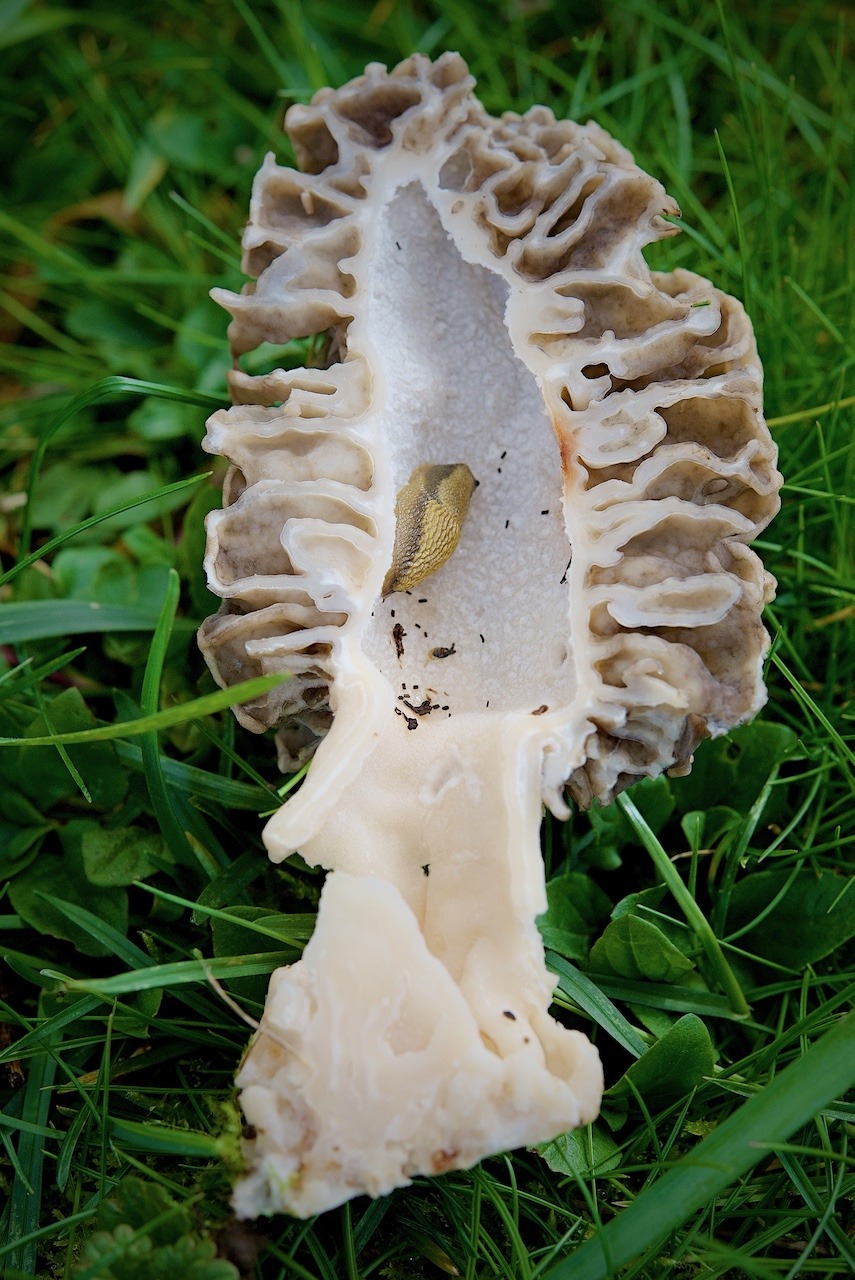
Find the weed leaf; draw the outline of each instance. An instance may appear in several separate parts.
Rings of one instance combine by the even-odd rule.
[[[855,936],[855,885],[851,880],[828,871],[818,874],[806,868],[793,877],[786,869],[755,871],[737,883],[730,897],[727,919],[728,933],[739,933],[739,945],[751,953],[793,969],[800,969],[824,958]]]

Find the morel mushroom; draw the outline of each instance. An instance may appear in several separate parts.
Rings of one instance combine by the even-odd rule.
[[[651,273],[641,255],[645,244],[675,232],[676,204],[600,127],[557,120],[543,107],[494,119],[483,111],[462,58],[448,53],[434,62],[416,55],[389,73],[377,63],[339,91],[324,90],[285,118],[301,172],[265,160],[254,187],[243,265],[258,280],[240,295],[214,292],[233,317],[229,335],[236,358],[260,344],[328,333],[328,368],[230,375],[234,407],[211,417],[206,447],[231,459],[222,510],[209,517],[207,577],[224,605],[199,633],[206,660],[223,686],[255,673],[290,672],[292,679],[236,715],[254,731],[276,726],[283,769],[316,754],[304,785],[268,823],[264,839],[275,862],[295,852],[329,870],[315,933],[299,963],[275,973],[262,1022],[237,1079],[253,1131],[234,1201],[239,1214],[320,1212],[362,1192],[381,1194],[419,1174],[466,1166],[490,1152],[547,1139],[596,1115],[603,1081],[598,1057],[586,1039],[548,1017],[552,989],[534,919],[546,906],[538,836],[542,803],[566,817],[565,784],[580,805],[609,800],[638,777],[687,770],[697,741],[749,719],[763,703],[761,610],[774,585],[747,545],[775,514],[780,479],[761,408],[761,372],[750,324],[740,304],[691,272]],[[435,477],[463,466],[478,480],[449,545],[413,586],[394,574],[396,497],[416,474]],[[404,520],[425,508],[407,498],[398,508]]]

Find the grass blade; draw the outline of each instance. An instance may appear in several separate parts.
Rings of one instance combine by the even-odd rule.
[[[0,644],[15,646],[30,641],[88,633],[122,631],[152,631],[156,627],[158,615],[134,607],[118,605],[103,605],[97,602],[61,599],[4,603],[0,620]]]
[[[649,853],[660,875],[694,930],[711,966],[727,996],[736,1015],[742,1017],[750,1016],[750,1007],[709,923],[662,846],[629,796],[625,792],[618,797],[617,802],[634,828],[642,843]]]
[[[110,506],[57,535],[43,544],[35,551],[18,560],[12,567],[0,576],[0,586],[4,585],[29,566],[42,559],[81,533],[122,513],[167,498],[197,486],[209,477],[211,473],[207,472],[163,487],[133,499],[124,501]]]
[[[775,1076],[772,1082],[719,1125],[715,1131],[628,1206],[593,1239],[545,1273],[545,1280],[603,1280],[656,1244],[693,1213],[711,1203],[729,1185],[769,1154],[769,1147],[784,1141],[810,1121],[811,1117],[855,1084],[855,1013],[851,1014],[813,1045],[798,1060]]]
[[[168,784],[195,797],[216,803],[229,810],[239,810],[260,813],[268,809],[275,798],[275,792],[257,785],[239,782],[161,754],[160,761],[161,770]],[[117,741],[116,750],[120,760],[130,768],[142,771],[142,752],[136,744]]]
[[[207,1134],[192,1130],[175,1128],[165,1125],[136,1122],[122,1119],[108,1121],[108,1132],[110,1139],[132,1150],[170,1156],[181,1156],[214,1159],[220,1154],[220,1145],[216,1139]]]
[[[548,951],[546,955],[548,968],[558,976],[558,989],[592,1017],[594,1021],[636,1058],[640,1057],[648,1047],[639,1034],[617,1009],[606,995],[587,977],[554,952]]]
[[[194,865],[195,857],[171,799],[162,768],[157,729],[143,735],[141,745],[143,767],[150,798],[162,834],[176,863]],[[142,683],[140,706],[143,717],[157,715],[161,682],[166,654],[172,632],[180,595],[180,580],[176,570],[170,569],[166,596],[152,641]]]
[[[287,678],[281,674],[254,678],[231,687],[135,720],[51,736],[24,738],[0,738],[0,746],[15,746],[24,747],[102,741],[135,736],[175,726],[261,696]]]
[[[70,979],[52,970],[43,970],[44,975],[61,981],[63,990],[86,992],[107,1000],[130,993],[191,983],[205,983],[209,977],[221,979],[270,974],[275,968],[293,963],[295,951],[280,951],[243,956],[171,962],[102,979]]]
[[[55,1029],[41,1050],[30,1059],[22,1109],[22,1120],[35,1128],[21,1132],[17,1149],[19,1169],[14,1179],[10,1196],[7,1229],[7,1243],[21,1242],[9,1257],[9,1267],[30,1275],[36,1275],[36,1244],[31,1235],[37,1230],[40,1216],[44,1157],[44,1140],[38,1132],[46,1126],[57,1064],[52,1048],[61,1038],[59,1030]]]
[[[23,558],[29,554],[32,531],[32,517],[35,490],[42,463],[49,445],[66,424],[82,410],[96,404],[130,395],[144,396],[192,404],[214,409],[223,407],[222,399],[200,392],[188,391],[161,384],[120,376],[110,376],[100,381],[85,392],[75,397],[45,432],[41,436],[32,456],[27,485],[27,497],[19,543],[19,553]]]

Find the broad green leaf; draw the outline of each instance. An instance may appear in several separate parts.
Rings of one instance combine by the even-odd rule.
[[[796,734],[786,726],[765,721],[756,721],[751,724],[733,730],[727,736],[701,743],[696,752],[692,772],[685,777],[672,780],[673,793],[681,813],[723,806],[746,815],[758,797],[773,770],[792,754],[798,742]],[[762,820],[766,822],[775,820],[786,800],[784,787],[775,790]]]
[[[87,878],[92,884],[105,887],[126,886],[149,875],[167,856],[163,842],[160,837],[134,826],[119,828],[105,828],[93,825],[82,837],[82,859]]]
[[[185,110],[178,112],[169,107],[162,108],[151,120],[148,133],[154,148],[172,163],[194,172],[206,173],[221,180],[224,171],[234,164],[234,150],[247,140],[248,131],[246,123],[214,98],[204,114]]]
[[[124,191],[124,202],[127,208],[135,212],[139,209],[147,197],[158,185],[167,171],[167,163],[164,157],[156,152],[147,141],[141,140],[136,147]],[[154,435],[149,439],[171,438]]]
[[[240,900],[246,897],[245,889],[261,876],[269,867],[263,855],[247,851],[239,855],[233,863],[205,886],[198,898],[198,906],[193,915],[194,924],[200,924],[206,917],[201,908],[217,908],[232,904],[248,905]]]
[[[712,848],[720,841],[722,837],[742,823],[744,817],[734,809],[723,805],[712,807],[705,812],[701,810],[692,810],[682,816],[681,827],[690,845],[698,848]]]
[[[596,1123],[580,1129],[572,1130],[534,1148],[554,1172],[580,1178],[588,1178],[603,1174],[619,1166],[621,1157],[618,1145],[602,1125]]]
[[[32,518],[35,528],[49,529],[54,532],[78,523],[91,512],[94,501],[108,477],[114,478],[120,474],[116,468],[78,466],[61,463],[45,468],[33,506]]]
[[[671,781],[666,777],[661,775],[656,778],[645,778],[635,784],[631,789],[633,800],[650,828],[656,835],[661,831],[674,811],[675,805]],[[625,824],[624,839],[629,842],[637,842],[637,836],[632,826],[622,814]]]
[[[805,868],[792,877],[792,869],[777,869],[751,872],[736,884],[729,899],[727,921],[728,934],[739,933],[738,945],[750,952],[793,969],[800,969],[829,955],[855,935],[855,880],[826,871],[819,874]],[[759,922],[743,932],[755,919]]]
[[[156,1019],[162,1003],[163,991],[155,988],[131,994],[122,1002],[123,1008],[117,1008],[113,1021],[114,1032],[146,1040],[151,1035],[151,1025]],[[133,1009],[133,1013],[125,1011]]]
[[[20,538],[20,552],[23,557],[29,553],[32,531],[32,511],[34,499],[38,491],[39,477],[43,461],[48,449],[66,425],[82,412],[95,404],[129,395],[145,396],[200,405],[212,408],[222,407],[222,399],[197,390],[185,390],[163,384],[121,376],[109,376],[102,379],[71,400],[41,432],[38,444],[31,459],[28,481],[29,500],[25,508]],[[28,243],[31,239],[28,229],[0,211],[0,222]],[[39,240],[39,248],[45,243]]]
[[[16,826],[42,827],[44,823],[44,815],[31,801],[13,786],[18,774],[14,767],[4,769],[2,757],[0,757],[0,778],[3,782],[0,786],[0,815]]]
[[[238,957],[252,952],[259,944],[259,938],[265,936],[241,926],[240,920],[245,920],[272,932],[285,943],[299,948],[303,943],[295,938],[291,918],[272,912],[267,908],[251,906],[233,906],[228,909],[228,919],[216,915],[211,919],[213,948],[215,957]],[[266,974],[232,980],[229,985],[236,996],[263,1004],[268,982]]]
[[[133,432],[145,440],[156,441],[176,439],[186,436],[197,438],[202,434],[205,415],[198,406],[154,399],[146,399],[129,415],[128,426]]]
[[[10,883],[9,898],[14,908],[27,923],[40,932],[70,942],[85,955],[102,956],[109,954],[109,949],[98,942],[91,935],[71,921],[64,912],[47,900],[52,896],[86,908],[123,934],[127,932],[128,918],[127,893],[122,889],[106,889],[88,884],[80,855],[72,851],[61,858],[53,853],[44,853]]]
[[[53,577],[64,598],[98,602],[102,604],[129,604],[129,600],[123,598],[131,588],[135,571],[127,557],[108,547],[96,546],[63,547],[53,559],[52,569]]]
[[[667,887],[663,884],[659,884],[644,890],[627,895],[615,904],[611,912],[611,919],[616,920],[625,915],[638,915],[640,907],[646,907],[652,910],[658,909],[667,893]]]
[[[162,344],[162,331],[135,308],[131,308],[105,298],[89,295],[82,298],[68,309],[65,322],[68,329],[75,337],[92,340],[109,364],[118,367],[118,363],[126,353],[132,367],[143,368],[145,363],[139,356],[148,349],[155,349]]]
[[[174,565],[176,553],[173,543],[155,533],[148,525],[141,524],[125,529],[122,534],[122,542],[125,548],[130,551],[139,564],[146,566],[163,565],[168,568]]]
[[[691,931],[684,921],[676,918],[673,913],[677,909],[673,904],[673,900],[669,900],[667,885],[659,884],[647,889],[628,895],[616,904],[611,913],[611,919],[616,920],[622,917],[631,915],[639,919],[653,924],[682,952],[690,951],[694,943]]]
[[[0,880],[10,878],[21,871],[37,857],[44,838],[53,828],[50,824],[26,827],[19,827],[10,823],[0,822]]]
[[[645,978],[660,982],[669,982],[681,979],[694,968],[693,964],[666,936],[656,925],[635,915],[628,914],[610,922],[591,950],[589,963],[592,970],[631,979]]]
[[[595,837],[593,846],[583,854],[586,864],[605,870],[614,870],[622,864],[622,852],[627,844],[633,845],[639,843],[637,833],[617,804],[613,804],[603,808],[592,808],[589,812],[589,818]],[[631,794],[634,802],[654,834],[662,829],[675,808],[670,782],[665,776],[654,779],[644,779],[631,787]]]
[[[703,1022],[695,1014],[686,1014],[680,1018],[662,1038],[656,1041],[638,1061],[632,1064],[621,1078],[605,1092],[609,1100],[630,1099],[634,1096],[630,1081],[649,1107],[659,1108],[683,1097],[714,1072],[714,1054],[711,1039]]]
[[[634,1017],[657,1039],[661,1039],[671,1030],[676,1020],[675,1015],[658,1008],[634,1003],[628,1006]]]
[[[312,929],[314,916],[295,916],[272,912],[268,908],[252,906],[235,906],[229,908],[227,914],[212,917],[212,931],[215,956],[239,956],[251,951],[258,942],[259,930],[263,928],[267,937],[272,936],[291,946],[302,947],[307,932]],[[256,927],[250,928],[244,925],[243,920]]]
[[[537,921],[545,946],[571,959],[583,961],[587,958],[591,938],[609,914],[611,902],[588,875],[575,872],[567,872],[551,880],[546,887],[548,910]]]
[[[61,800],[76,795],[77,785],[55,747],[22,748],[7,760],[0,759],[0,775],[11,779],[43,812]],[[83,779],[95,805],[109,809],[120,803],[127,791],[128,782],[126,773],[119,765],[115,750],[111,743],[93,743],[69,748],[69,757]],[[49,732],[60,734],[83,731],[95,726],[96,722],[77,687],[72,687],[62,691],[47,704],[50,730],[43,714],[37,715],[25,732],[24,738],[38,738]]]

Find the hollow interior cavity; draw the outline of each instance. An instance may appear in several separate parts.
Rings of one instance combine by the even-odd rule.
[[[568,594],[565,577],[571,553],[562,511],[563,485],[558,445],[533,374],[515,354],[503,317],[509,289],[502,277],[467,260],[442,225],[420,182],[399,189],[374,227],[366,335],[372,351],[383,448],[390,461],[395,493],[420,463],[467,463],[478,481],[458,547],[443,567],[408,593],[395,593],[377,604],[363,643],[368,655],[389,680],[398,697],[420,706],[428,699],[437,718],[466,711],[501,710],[531,711],[568,705],[574,693],[574,667],[569,649]]]

